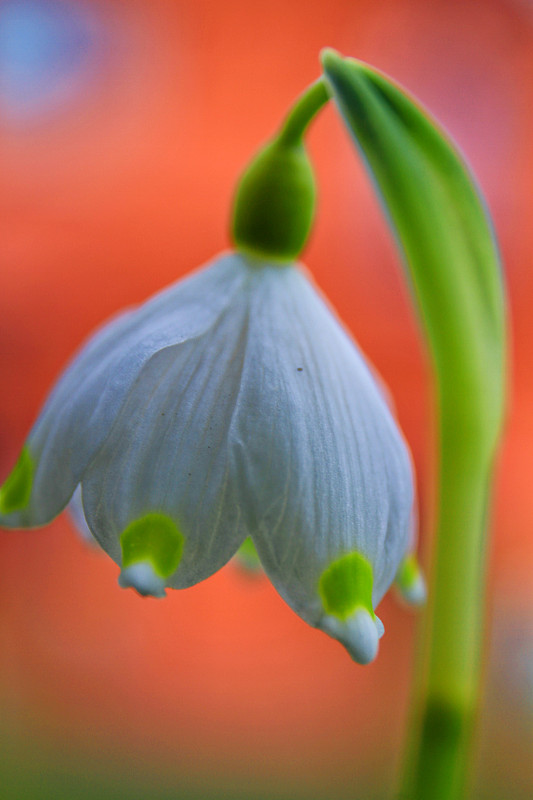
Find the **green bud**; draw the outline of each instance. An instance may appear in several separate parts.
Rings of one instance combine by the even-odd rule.
[[[287,141],[281,136],[265,146],[252,162],[242,177],[237,189],[234,207],[232,233],[236,247],[244,253],[257,257],[282,262],[290,262],[296,259],[304,247],[313,222],[316,199],[316,189],[312,167],[302,141]]]

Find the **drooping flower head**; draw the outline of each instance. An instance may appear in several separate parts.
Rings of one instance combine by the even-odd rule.
[[[420,578],[405,559],[412,546],[413,481],[410,456],[384,395],[365,359],[294,257],[308,234],[294,236],[295,221],[288,225],[290,246],[265,247],[264,209],[258,242],[254,202],[245,177],[237,198],[237,251],[224,254],[196,273],[161,292],[144,305],[109,322],[82,349],[56,385],[29,436],[16,467],[0,491],[0,524],[10,527],[34,527],[48,523],[72,500],[78,518],[121,569],[119,583],[146,595],[163,596],[166,588],[186,588],[211,575],[230,559],[246,539],[253,541],[262,565],[280,594],[303,619],[342,642],[355,660],[365,664],[374,658],[383,628],[374,611],[402,566],[406,592]],[[291,202],[290,160],[303,174],[310,169],[299,140],[296,155],[286,142],[274,144],[274,158],[285,160],[282,199],[284,222]],[[259,174],[272,180],[272,144],[260,160]],[[259,195],[256,166],[252,187]],[[302,218],[301,203],[291,203]],[[314,193],[306,190],[313,206]]]

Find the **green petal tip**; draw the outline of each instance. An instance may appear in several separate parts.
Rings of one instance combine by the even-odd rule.
[[[121,535],[120,540],[122,551],[122,572],[118,582],[124,587],[131,586],[142,594],[150,594],[154,596],[164,596],[165,579],[175,572],[181,560],[185,538],[175,522],[165,514],[152,512],[130,523]]]
[[[409,605],[417,607],[424,605],[427,598],[427,592],[425,580],[422,571],[415,555],[411,553],[403,559],[398,570],[395,581],[395,587],[404,601]]]
[[[235,562],[242,571],[249,575],[256,576],[262,574],[262,566],[254,544],[251,538],[247,537],[244,541],[235,555]]]
[[[27,507],[30,501],[33,482],[33,477],[35,469],[33,459],[26,445],[22,450],[15,466],[3,485],[0,489],[0,513],[6,515],[23,509]]]
[[[373,571],[370,562],[357,551],[343,556],[330,564],[320,577],[318,589],[325,611],[341,620],[346,620],[359,607],[366,609],[373,619],[374,615],[372,604]]]

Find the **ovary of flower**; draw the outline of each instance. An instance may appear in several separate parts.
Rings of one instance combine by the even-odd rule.
[[[85,345],[57,384],[31,432],[17,466],[0,491],[0,524],[11,528],[45,525],[67,505],[74,494],[80,518],[80,484],[85,522],[99,544],[122,568],[120,584],[160,597],[167,587],[186,588],[211,575],[228,561],[247,537],[251,537],[263,566],[279,593],[303,619],[342,642],[355,660],[365,664],[374,658],[383,628],[374,611],[393,580],[409,548],[413,487],[410,457],[389,408],[365,360],[300,266],[274,264],[230,253],[107,324]]]

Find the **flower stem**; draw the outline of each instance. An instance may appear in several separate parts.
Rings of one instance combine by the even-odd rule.
[[[277,138],[280,143],[293,146],[299,143],[305,133],[308,126],[317,113],[329,101],[329,94],[323,78],[319,78],[304,91],[297,100],[286,117]]]
[[[484,604],[486,516],[493,459],[500,436],[505,404],[506,374],[506,302],[500,259],[492,225],[476,183],[452,141],[424,109],[388,77],[365,64],[327,50],[321,56],[329,88],[347,126],[366,161],[393,226],[407,266],[432,361],[438,396],[439,444],[439,507],[428,611],[422,637],[421,664],[417,675],[402,800],[460,800],[466,796],[472,736],[480,692]]]
[[[265,259],[273,263],[283,264],[292,263],[299,255],[305,245],[313,224],[316,204],[316,189],[313,169],[303,143],[303,137],[311,121],[328,100],[329,96],[323,79],[318,79],[295,102],[276,136],[262,148],[249,165],[242,176],[237,187],[231,222],[232,238],[238,250],[254,258]]]
[[[433,559],[430,600],[423,635],[408,746],[402,797],[411,800],[459,800],[468,796],[472,743],[481,689],[481,672],[484,623],[486,556],[486,515],[492,463],[492,450],[478,447],[445,403],[441,402],[440,441],[439,517]]]

